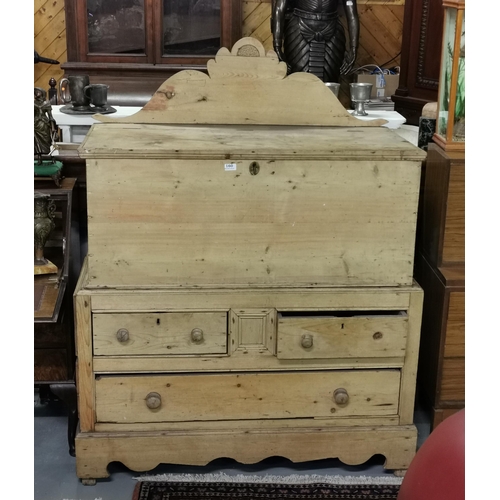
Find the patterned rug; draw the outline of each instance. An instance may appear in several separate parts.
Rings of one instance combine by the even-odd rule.
[[[336,484],[321,483],[289,484],[259,483],[181,482],[141,481],[136,486],[132,500],[259,500],[263,499],[280,500],[310,499],[315,500],[335,500],[339,499],[350,500],[367,500],[390,499],[396,500],[400,486],[396,484]]]

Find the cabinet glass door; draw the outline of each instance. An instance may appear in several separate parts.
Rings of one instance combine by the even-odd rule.
[[[162,35],[162,56],[210,56],[215,55],[221,45],[221,0],[163,0]]]
[[[87,0],[87,14],[88,48],[90,54],[140,55],[144,55],[146,51],[145,12],[144,0]]]

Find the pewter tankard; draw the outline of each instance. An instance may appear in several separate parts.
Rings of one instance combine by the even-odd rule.
[[[90,101],[89,97],[87,97],[84,91],[85,87],[89,86],[90,81],[88,75],[71,75],[66,78],[61,79],[59,85],[61,100],[66,104],[71,102],[74,110],[85,110],[89,109]],[[69,89],[69,95],[67,94]]]
[[[102,108],[106,107],[107,103],[107,95],[109,86],[105,84],[91,84],[84,87],[84,92],[85,96],[89,98],[91,104],[98,108]]]

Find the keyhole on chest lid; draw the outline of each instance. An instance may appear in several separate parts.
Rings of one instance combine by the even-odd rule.
[[[161,319],[157,318],[156,323],[158,325],[160,325],[160,320]]]
[[[251,175],[256,175],[259,173],[260,169],[259,163],[254,161],[254,162],[251,163],[249,167],[249,172],[250,170]]]

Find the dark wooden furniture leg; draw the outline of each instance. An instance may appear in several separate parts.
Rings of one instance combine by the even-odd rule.
[[[75,457],[75,439],[77,426],[78,422],[77,405],[76,385],[69,383],[63,383],[59,384],[50,384],[50,390],[65,403],[68,409],[68,436],[69,452],[71,456]]]

